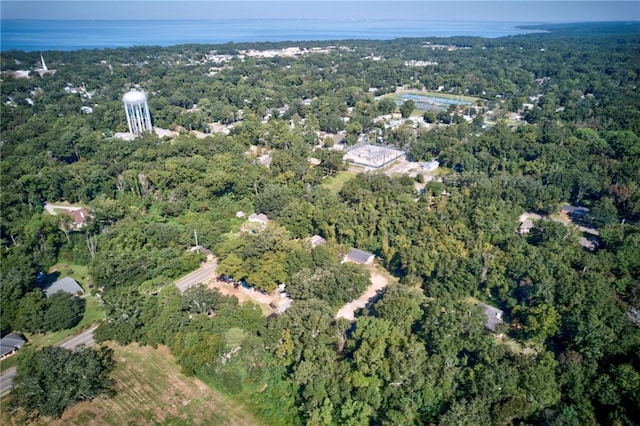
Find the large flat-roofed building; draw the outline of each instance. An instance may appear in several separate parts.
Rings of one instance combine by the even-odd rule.
[[[129,131],[132,134],[141,134],[145,132],[150,132],[153,130],[146,96],[144,92],[132,90],[124,94],[123,98]]]
[[[400,150],[389,147],[377,145],[371,145],[364,143],[355,146],[347,151],[344,156],[344,162],[351,163],[375,169],[384,167],[406,156],[405,152]]]

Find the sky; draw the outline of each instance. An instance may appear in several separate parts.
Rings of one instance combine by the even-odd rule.
[[[631,1],[539,0],[448,0],[381,1],[361,0],[340,1],[320,0],[291,0],[287,1],[257,0],[216,1],[210,0],[139,0],[135,1],[117,0],[2,0],[0,4],[0,15],[2,19],[73,19],[87,20],[108,19],[242,19],[293,18],[306,19],[310,18],[329,19],[405,19],[441,21],[490,21],[535,22],[633,21],[640,21],[640,0]]]

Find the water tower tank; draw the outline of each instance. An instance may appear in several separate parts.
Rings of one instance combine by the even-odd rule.
[[[123,98],[129,131],[130,133],[139,134],[152,131],[152,125],[146,96],[144,92],[133,90],[124,94]]]

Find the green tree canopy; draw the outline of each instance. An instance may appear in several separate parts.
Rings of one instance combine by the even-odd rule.
[[[46,347],[39,350],[25,348],[19,356],[16,375],[14,379],[9,405],[14,410],[21,410],[21,418],[26,419],[43,416],[60,417],[66,408],[78,402],[90,400],[104,394],[113,395],[113,382],[109,375],[114,369],[116,364],[110,348],[102,347],[97,349],[85,348],[73,351],[59,347]]]

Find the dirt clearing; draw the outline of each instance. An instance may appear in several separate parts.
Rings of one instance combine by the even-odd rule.
[[[358,298],[346,304],[340,309],[336,315],[336,318],[344,318],[352,321],[356,319],[354,314],[357,309],[364,308],[369,303],[371,299],[376,297],[378,291],[386,287],[390,283],[390,279],[387,275],[385,270],[384,272],[379,271],[377,267],[373,266],[366,268],[370,271],[371,277],[371,284],[363,294]]]

